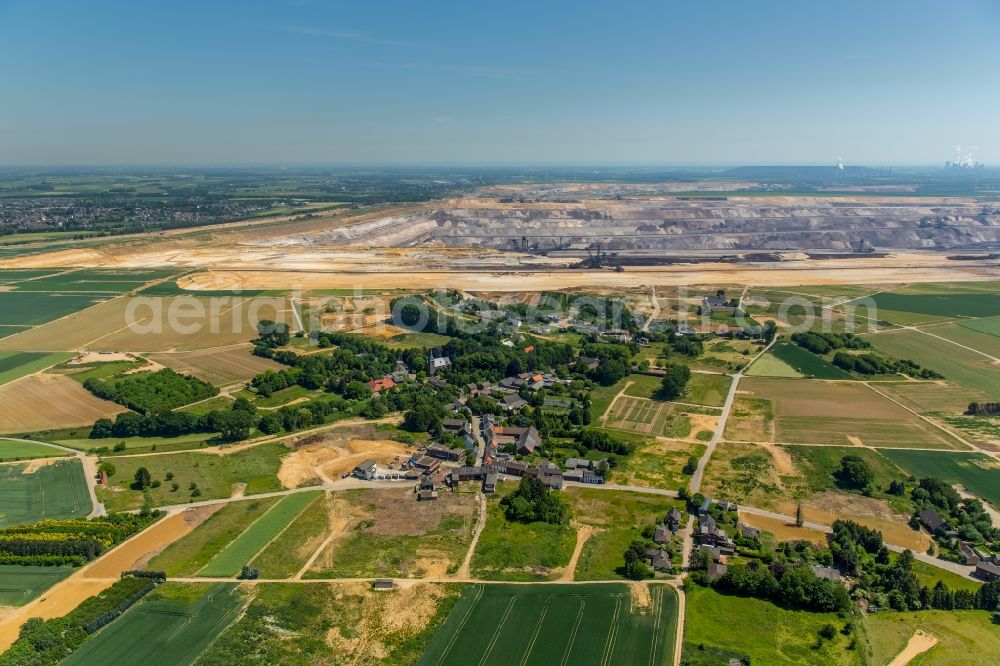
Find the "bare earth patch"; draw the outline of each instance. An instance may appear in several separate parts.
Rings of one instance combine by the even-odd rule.
[[[439,586],[427,584],[406,585],[392,592],[374,592],[366,584],[330,585],[336,602],[360,605],[360,616],[354,636],[349,639],[344,637],[337,626],[329,630],[325,641],[344,663],[369,663],[387,658],[389,651],[384,642],[388,635],[413,635],[424,629],[430,621],[445,593]]]
[[[372,459],[384,465],[409,455],[410,449],[402,443],[392,440],[383,440],[351,438],[339,433],[325,433],[316,437],[310,437],[304,445],[298,446],[289,454],[283,458],[278,477],[284,487],[293,488],[305,485],[314,485],[319,481],[328,482],[351,470],[366,459]]]
[[[740,512],[740,520],[748,525],[773,534],[777,541],[793,541],[806,540],[819,545],[826,545],[826,536],[823,532],[804,527],[796,527],[793,523],[780,519]]]
[[[916,630],[902,651],[890,662],[889,666],[905,666],[911,661],[919,655],[933,648],[938,642],[937,638],[926,633],[921,630]]]
[[[881,531],[887,542],[921,552],[925,552],[931,543],[927,535],[908,527],[909,516],[894,513],[885,501],[853,494],[834,491],[827,491],[816,495],[802,502],[804,516],[807,521],[830,525],[836,520],[847,516],[859,523]],[[789,500],[779,500],[777,504],[777,510],[788,515],[794,515],[797,505]]]

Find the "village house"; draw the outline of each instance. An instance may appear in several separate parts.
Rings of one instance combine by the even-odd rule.
[[[448,384],[445,380],[435,377],[430,377],[427,381],[428,384],[434,388],[438,389],[442,389],[447,388]]]
[[[666,528],[675,533],[679,528],[681,524],[682,515],[678,509],[675,506],[666,516],[664,522]]]
[[[587,356],[579,356],[578,362],[582,365],[588,370],[593,370],[597,368],[600,364],[600,360],[596,358]]]
[[[758,539],[760,535],[760,530],[744,524],[739,522],[737,528],[743,538],[748,539]]]
[[[501,405],[506,412],[511,413],[518,411],[527,405],[526,401],[516,394],[510,394],[505,396],[501,401]]]
[[[474,447],[476,442],[472,432],[472,426],[468,421],[461,419],[450,418],[442,420],[442,430],[461,439],[465,447],[470,449]]]
[[[962,541],[964,542],[959,542],[958,548],[965,560],[965,565],[973,566],[977,565],[982,559],[969,543]]]
[[[653,543],[660,544],[669,543],[672,539],[672,532],[664,525],[656,525],[654,532]]]
[[[671,562],[668,554],[664,549],[647,548],[645,554],[647,563],[656,571],[669,571],[671,567]]]
[[[709,564],[706,573],[709,581],[714,581],[720,578],[726,574],[728,570],[728,565],[721,563],[713,562]]]
[[[380,392],[389,390],[395,387],[396,383],[391,376],[386,376],[386,377],[369,381],[366,385],[373,394],[377,396]]]
[[[497,474],[493,473],[490,473],[485,476],[483,483],[483,493],[487,493],[487,494],[495,492],[498,478]]]
[[[926,509],[917,514],[922,525],[932,534],[936,534],[943,531],[947,528],[947,522],[936,512],[930,509]]]

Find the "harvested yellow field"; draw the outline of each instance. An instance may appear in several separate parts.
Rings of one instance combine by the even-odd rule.
[[[126,409],[117,404],[95,397],[76,381],[65,375],[43,373],[25,377],[0,387],[0,433],[19,433],[77,426],[89,426],[100,417],[112,417]]]
[[[259,320],[266,319],[292,324],[294,319],[288,299],[271,297],[237,298],[230,297],[198,298],[190,296],[170,297],[131,296],[118,298],[0,341],[0,350],[37,351],[73,351],[156,352],[178,350],[196,350],[245,343],[257,337],[256,325]]]
[[[247,381],[255,375],[270,370],[279,370],[285,367],[278,363],[252,354],[252,346],[248,344],[240,344],[227,348],[202,350],[186,352],[160,353],[149,354],[149,360],[184,374],[189,374],[218,386],[223,386]]]

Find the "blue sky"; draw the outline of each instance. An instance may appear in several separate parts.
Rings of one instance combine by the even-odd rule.
[[[977,160],[1000,164],[1000,2],[908,0],[817,2],[792,1],[608,2],[338,2],[314,0],[141,2],[0,0],[0,164],[153,164],[312,163],[605,164],[708,165],[782,163],[833,163],[840,155],[850,164],[933,164],[952,158],[955,145],[978,146]]]

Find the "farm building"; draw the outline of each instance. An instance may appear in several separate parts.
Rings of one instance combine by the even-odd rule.
[[[1000,566],[987,562],[979,562],[976,567],[973,575],[981,579],[989,582],[990,581],[1000,580]]]
[[[371,480],[375,478],[377,469],[377,463],[373,460],[368,459],[361,463],[354,468],[353,472],[356,477],[366,480]]]

